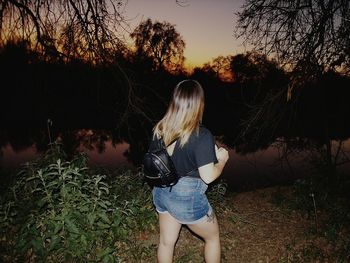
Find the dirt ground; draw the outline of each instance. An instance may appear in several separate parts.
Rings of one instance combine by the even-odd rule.
[[[291,244],[300,238],[303,234],[308,226],[309,222],[296,213],[288,214],[282,211],[272,204],[270,200],[273,189],[264,189],[259,191],[239,193],[227,202],[230,208],[221,212],[223,213],[217,213],[221,232],[222,258],[222,262],[283,262],[283,258],[288,258],[287,244]],[[176,262],[186,262],[181,260],[181,256],[184,252],[185,248],[190,246],[190,240],[199,246],[197,253],[201,255],[202,247],[202,241],[194,239],[186,228],[181,234],[176,253],[180,260]],[[204,262],[199,257],[190,262]]]
[[[224,209],[221,204],[217,212],[220,228],[222,251],[222,262],[235,263],[247,263],[254,262],[258,263],[273,262],[346,262],[344,261],[338,261],[332,252],[335,248],[327,240],[314,233],[315,225],[315,220],[293,210],[287,210],[277,207],[272,200],[277,192],[288,195],[289,188],[273,187],[253,191],[234,194],[226,198]],[[179,239],[175,249],[174,262],[181,263],[191,263],[204,262],[203,255],[203,241],[196,237],[184,226],[181,231]],[[156,262],[155,253],[158,236],[157,229],[153,233],[149,233],[143,238],[150,248],[147,259],[140,259],[130,260],[130,262]]]

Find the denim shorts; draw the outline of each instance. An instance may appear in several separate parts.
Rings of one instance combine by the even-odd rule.
[[[174,217],[180,224],[196,224],[210,216],[213,211],[205,194],[208,187],[200,178],[186,177],[181,177],[177,184],[172,187],[170,192],[170,187],[162,188],[158,187],[154,187],[152,192],[153,196],[153,202],[158,213],[168,213]]]

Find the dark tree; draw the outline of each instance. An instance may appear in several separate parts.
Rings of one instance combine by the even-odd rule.
[[[238,13],[238,23],[236,32],[239,37],[244,37],[246,43],[252,44],[256,50],[260,50],[268,54],[272,54],[282,63],[292,69],[299,69],[298,72],[308,76],[316,75],[324,70],[337,70],[349,73],[350,67],[350,4],[348,0],[300,0],[292,1],[270,0],[247,0],[243,6],[243,11]]]
[[[151,19],[148,19],[142,23],[131,33],[131,37],[135,40],[136,54],[137,56],[143,58],[148,58],[152,60],[153,68],[157,70],[161,69],[176,70],[182,67],[184,60],[183,52],[184,54],[185,43],[180,34],[176,31],[175,26],[167,22],[152,22]]]
[[[135,84],[131,78],[129,73],[121,64],[127,49],[123,36],[128,25],[124,17],[124,8],[127,2],[126,0],[67,0],[63,1],[41,0],[1,0],[0,5],[0,46],[4,47],[7,43],[20,40],[29,43],[29,48],[39,54],[42,61],[64,63],[80,60],[88,61],[92,65],[104,72],[108,71],[111,78],[108,82],[114,93],[120,94],[119,98],[125,100],[118,104],[116,119],[110,121],[126,124],[132,114],[138,114],[147,117],[135,89]],[[106,85],[97,85],[97,100],[102,89],[106,90]]]
[[[256,138],[268,131],[274,131],[274,127],[278,127],[282,121],[289,119],[289,127],[295,126],[298,121],[296,114],[300,106],[300,99],[307,90],[306,88],[318,82],[318,91],[312,95],[322,94],[320,80],[330,72],[341,73],[349,76],[350,70],[350,2],[346,0],[300,0],[292,1],[270,0],[246,0],[243,6],[243,11],[238,13],[238,20],[236,31],[237,37],[243,37],[246,44],[252,45],[254,49],[267,55],[271,55],[290,72],[290,81],[284,90],[267,95],[263,102],[254,107],[246,122],[253,124],[250,129]],[[325,149],[327,164],[331,172],[333,165],[329,157],[332,153],[331,139],[336,139],[330,134],[334,133],[328,123],[330,109],[325,110],[330,98],[325,99],[322,110],[318,113],[324,124],[317,133],[322,136],[320,149]],[[315,119],[308,119],[308,122],[315,124]],[[312,104],[312,99],[305,104]],[[288,116],[284,115],[289,110]]]
[[[46,59],[68,59],[72,57],[78,57],[95,61],[99,61],[109,59],[110,54],[125,47],[118,34],[122,30],[127,26],[122,12],[122,8],[124,4],[124,0],[69,0],[65,1],[35,0],[24,1],[16,0],[4,0],[0,2],[0,39],[1,43],[5,43],[10,40],[22,39],[30,41],[35,48],[41,51]]]
[[[252,52],[247,52],[249,53],[233,56],[230,62],[230,67],[236,84],[238,84],[241,89],[242,101],[249,107],[254,107],[254,105],[261,103],[269,93],[281,92],[287,83],[287,78],[285,73],[274,60],[270,60],[264,55]]]
[[[205,64],[204,63],[203,69],[210,69],[214,71],[216,75],[217,78],[219,78],[224,81],[232,81],[232,76],[230,67],[230,63],[232,58],[232,56],[219,56],[215,58],[210,62]]]
[[[270,144],[282,130],[283,120],[286,116],[286,111],[289,107],[284,107],[285,100],[276,99],[276,97],[283,97],[289,79],[283,69],[279,67],[276,61],[268,59],[266,56],[258,53],[251,52],[246,54],[240,54],[232,57],[231,64],[231,69],[234,76],[234,83],[240,90],[240,98],[237,99],[241,104],[242,109],[241,116],[241,129],[238,141],[245,142],[247,148],[254,151],[260,146]]]

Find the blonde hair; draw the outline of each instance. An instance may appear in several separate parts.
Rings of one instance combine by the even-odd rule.
[[[188,140],[192,132],[198,132],[200,123],[202,122],[204,107],[204,93],[202,87],[197,81],[188,79],[190,80],[184,80],[178,83],[175,88],[173,94],[172,99],[164,116],[154,127],[154,135],[159,138],[162,137],[166,145],[167,145],[176,138],[180,138],[180,146],[183,147]]]

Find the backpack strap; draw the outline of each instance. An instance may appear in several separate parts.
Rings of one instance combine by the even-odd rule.
[[[162,146],[166,148],[172,144],[177,140],[178,140],[179,137],[177,137],[171,141],[168,145],[165,145],[165,143],[162,136],[161,138],[160,136],[159,141],[161,143],[161,147]]]

